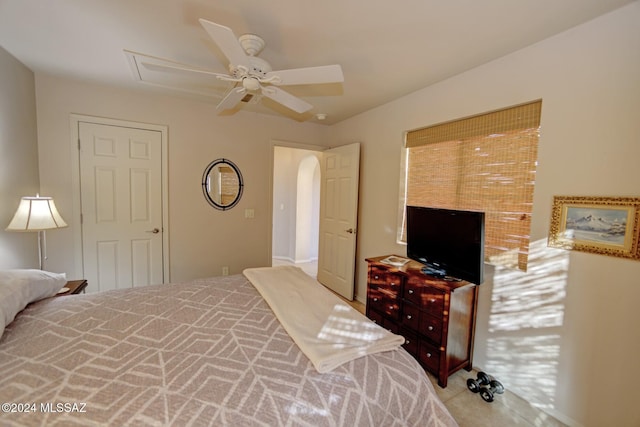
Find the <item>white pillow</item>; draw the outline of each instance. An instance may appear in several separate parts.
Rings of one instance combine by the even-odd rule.
[[[0,271],[0,337],[4,330],[5,326],[12,322],[16,315],[30,303],[55,295],[66,283],[66,274],[53,273],[34,269],[28,270],[8,270]]]

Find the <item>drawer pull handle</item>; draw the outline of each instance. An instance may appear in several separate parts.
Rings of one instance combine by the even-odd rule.
[[[411,289],[409,289],[408,291],[408,295],[409,293],[410,295],[414,293],[415,292]]]
[[[374,277],[375,280],[378,280],[379,278],[378,274],[377,276],[376,274]]]
[[[433,331],[434,329],[434,327],[430,325],[428,328],[429,331]]]
[[[408,320],[412,319],[412,316],[411,315],[407,315],[406,317]]]
[[[392,286],[396,286],[396,283],[392,282],[389,284]]]
[[[406,339],[405,341],[405,345],[409,345],[410,344],[410,340]]]
[[[426,357],[429,358],[433,357],[432,356],[432,354],[428,352],[427,354],[426,352]]]
[[[389,306],[389,310],[392,311],[396,308],[393,306]]]
[[[378,300],[377,296],[376,298],[375,296],[373,299],[374,302],[377,302]]]
[[[437,300],[433,298],[428,301],[431,303],[435,303],[436,301]]]

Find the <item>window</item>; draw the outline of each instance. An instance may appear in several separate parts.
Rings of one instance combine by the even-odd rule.
[[[404,215],[406,205],[424,206],[485,212],[485,261],[493,264],[513,267],[526,271],[527,264],[540,123],[541,100],[517,106],[407,132],[405,142],[406,152],[404,168],[405,178],[401,208],[403,212],[399,236],[404,241],[405,224]]]

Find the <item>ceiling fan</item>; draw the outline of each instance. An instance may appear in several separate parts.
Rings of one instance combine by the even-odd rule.
[[[162,64],[142,61],[141,65],[150,70],[155,71],[196,75],[211,75],[220,80],[236,83],[233,87],[229,90],[216,108],[219,112],[233,108],[240,102],[249,102],[255,97],[265,96],[297,113],[304,113],[312,109],[312,105],[280,88],[280,86],[337,83],[343,82],[344,78],[340,65],[331,65],[273,71],[269,63],[263,59],[255,56],[261,52],[265,45],[264,39],[254,34],[245,34],[237,37],[230,28],[200,18],[201,24],[229,61],[229,74],[223,74],[205,70],[178,65]]]

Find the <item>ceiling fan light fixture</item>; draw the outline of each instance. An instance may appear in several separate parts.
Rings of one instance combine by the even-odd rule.
[[[248,91],[257,91],[261,86],[259,80],[254,77],[248,76],[244,78],[243,77],[242,83],[244,88]]]

